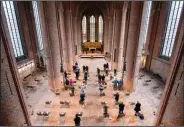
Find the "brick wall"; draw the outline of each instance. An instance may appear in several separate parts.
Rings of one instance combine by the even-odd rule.
[[[25,119],[18,96],[13,79],[12,74],[10,70],[10,67],[8,62],[6,52],[5,54],[5,49],[2,43],[2,37],[1,40],[1,85],[1,89],[0,94],[1,92],[0,107],[0,126],[2,125],[11,126],[9,125],[19,126],[23,125],[25,123]]]
[[[184,124],[184,53],[181,61],[179,65],[179,69],[178,69],[176,77],[172,91],[167,105],[166,110],[163,117],[162,121],[162,125],[171,126],[175,125],[179,126],[183,126]]]

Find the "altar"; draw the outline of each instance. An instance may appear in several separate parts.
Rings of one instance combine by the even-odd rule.
[[[97,51],[101,51],[102,53],[103,49],[103,46],[101,42],[86,42],[82,44],[82,49],[84,53],[84,51],[88,52],[86,51],[91,51],[93,53]]]

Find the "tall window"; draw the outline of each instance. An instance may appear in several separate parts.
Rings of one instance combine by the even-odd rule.
[[[92,15],[90,18],[90,40],[91,42],[95,42],[95,17]]]
[[[22,59],[23,58],[25,58],[25,55],[23,47],[20,33],[18,24],[16,12],[15,7],[13,1],[2,1],[3,6],[5,14],[6,20],[8,25],[8,29],[10,34],[10,38],[12,43],[15,56],[18,61]]]
[[[172,1],[171,4],[169,14],[168,21],[166,26],[165,35],[164,41],[161,53],[161,56],[163,56],[167,58],[169,58],[170,57],[172,52],[175,39],[178,26],[179,22],[182,9],[183,5],[183,1]]]
[[[103,21],[102,16],[99,16],[99,37],[98,35],[99,39],[99,42],[102,42],[103,36]]]
[[[34,18],[36,27],[36,31],[38,40],[39,48],[41,51],[43,49],[43,45],[42,34],[40,21],[38,7],[37,1],[32,1],[33,10],[34,14]]]
[[[142,32],[142,36],[143,46],[145,46],[147,36],[149,23],[151,9],[152,1],[146,1],[145,0],[144,5],[143,12],[144,10],[143,15],[142,21],[143,25],[143,30],[140,32]]]
[[[82,30],[83,42],[87,42],[87,28],[86,30],[87,26],[86,28],[87,25],[86,20],[86,16],[83,16],[82,23]]]

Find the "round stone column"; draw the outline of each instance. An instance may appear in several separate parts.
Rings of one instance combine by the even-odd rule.
[[[126,72],[125,77],[126,75],[126,80],[124,81],[127,91],[132,92],[134,89],[134,84],[133,84],[135,68],[135,62],[137,50],[139,33],[140,29],[141,17],[142,6],[143,2],[131,2],[130,13],[130,17],[128,30],[127,41],[126,54],[125,58],[126,62]]]
[[[46,58],[47,64],[47,70],[49,83],[50,89],[54,92],[55,92],[60,89],[62,77],[60,71],[61,58],[60,53],[60,48],[61,48],[59,44],[58,30],[57,23],[56,13],[55,2],[43,2],[45,22],[47,41],[43,42],[45,43],[44,49],[47,59]],[[43,19],[42,21],[44,22]]]

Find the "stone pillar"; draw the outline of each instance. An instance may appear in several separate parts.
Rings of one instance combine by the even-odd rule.
[[[124,82],[127,89],[127,91],[131,92],[133,90],[134,84],[133,86],[134,71],[135,67],[134,63],[137,51],[138,40],[140,28],[141,17],[142,7],[143,2],[131,2],[130,13],[130,18],[128,30],[127,41],[126,54],[125,58],[126,62],[126,78],[125,82]]]
[[[59,42],[58,29],[57,22],[56,11],[55,2],[43,2],[44,8],[46,27],[47,37],[48,38],[46,42],[46,46],[44,47],[46,52],[45,51],[47,58],[47,69],[49,81],[50,89],[55,92],[60,89],[62,77],[60,71],[61,58],[60,49],[61,48]]]
[[[109,45],[108,41],[109,43],[108,39],[108,35],[109,31],[108,33],[109,29],[109,21],[107,16],[105,20],[103,20],[104,30],[103,28],[103,33],[104,37],[103,35],[103,41],[102,42],[104,43],[102,43],[104,46],[104,53],[107,52],[109,52]]]
[[[149,5],[148,6],[148,1],[145,1],[143,7],[143,11],[142,15],[140,31],[137,49],[136,60],[135,64],[134,79],[134,86],[136,85],[138,81],[140,68],[141,64],[142,51],[144,42],[145,41],[144,38],[145,34],[144,36],[145,32],[145,27],[147,16],[146,18],[147,9]],[[147,36],[146,37],[147,39]]]
[[[64,16],[64,10],[61,3],[59,2],[60,5],[58,5],[59,7],[58,6],[59,10],[58,8],[59,13],[58,11],[59,15],[59,24],[60,28],[61,40],[61,44],[59,45],[63,45],[62,46],[60,50],[62,53],[61,52],[62,56],[63,67],[65,71],[67,68],[67,52],[68,50],[66,41],[65,32]]]
[[[82,50],[81,52],[82,48],[81,45],[82,41],[81,34],[82,36],[81,22],[80,18],[77,18],[77,40],[78,50],[78,54],[81,54]],[[86,33],[87,31],[87,23],[86,25]]]
[[[90,16],[87,15],[86,17],[87,25],[87,42],[90,42]]]
[[[116,9],[115,11],[116,13],[115,26],[114,26],[115,28],[113,36],[114,36],[113,39],[113,45],[114,49],[113,54],[113,68],[119,69],[118,67],[118,63],[121,64],[121,61],[118,61],[118,57],[119,55],[122,56],[122,54],[119,54],[120,44],[121,29],[122,17],[122,9]]]
[[[125,60],[124,61],[123,50],[125,50],[124,43],[125,38],[124,40],[125,36],[125,28],[127,19],[126,18],[127,12],[128,2],[124,2],[122,12],[122,17],[121,26],[120,41],[119,45],[118,60],[118,68],[121,72],[123,69],[123,64]]]
[[[72,71],[73,59],[74,55],[73,57],[73,53],[72,49],[73,51],[73,46],[72,33],[72,29],[71,25],[72,27],[71,16],[71,10],[66,10],[64,11],[65,23],[65,31],[67,46],[68,54],[67,59],[68,57],[67,64],[67,71],[71,71],[70,72]]]
[[[95,42],[98,42],[99,32],[99,16],[97,15],[95,15]]]

